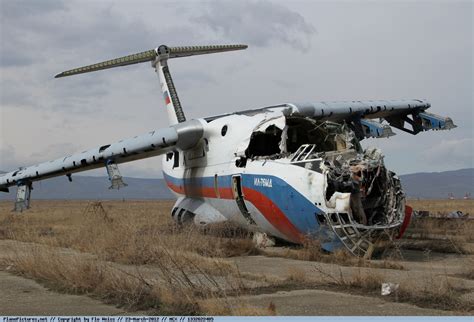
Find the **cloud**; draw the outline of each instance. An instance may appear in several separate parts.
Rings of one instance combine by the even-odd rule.
[[[22,153],[29,156],[27,158],[19,156],[14,146],[3,143],[0,147],[0,171],[10,171],[19,167],[25,167],[44,162],[50,161],[71,154],[80,152],[78,145],[66,143],[52,144],[47,146],[39,152],[29,153]]]
[[[438,166],[443,166],[450,169],[463,168],[474,168],[474,138],[462,138],[464,139],[443,140],[421,152],[420,155],[419,161],[429,164],[434,164]]]
[[[185,91],[196,87],[196,83],[200,86],[204,85],[202,84],[214,85],[218,83],[217,79],[204,69],[200,71],[184,71],[178,70],[174,73],[173,77],[175,85],[179,87],[179,91]]]
[[[42,0],[41,2],[28,0],[17,0],[13,1],[2,1],[0,7],[2,12],[2,16],[9,17],[13,17],[32,16],[39,15],[53,11],[60,10],[64,9],[65,7],[63,2],[55,0]]]
[[[48,159],[48,156],[50,161],[64,156],[75,154],[80,152],[80,148],[77,145],[69,143],[58,143],[56,144],[51,144],[47,146],[39,152],[31,153],[28,159],[32,161],[37,163],[49,161],[45,159],[45,155]]]
[[[357,5],[303,1],[218,1],[158,3],[153,1],[17,1],[0,1],[0,118],[4,129],[0,134],[0,141],[9,142],[15,150],[0,150],[0,169],[5,170],[55,158],[77,150],[50,149],[47,145],[71,142],[80,147],[88,148],[168,125],[158,82],[148,63],[61,79],[52,79],[53,75],[61,71],[149,49],[163,43],[173,46],[243,42],[251,45],[250,51],[173,60],[169,65],[188,118],[219,114],[233,110],[263,106],[280,102],[310,100],[394,99],[412,97],[428,98],[433,103],[433,113],[450,115],[459,127],[451,132],[424,133],[414,137],[401,132],[389,141],[373,140],[387,152],[386,163],[401,173],[471,166],[472,162],[466,149],[472,144],[472,52],[471,4],[458,5],[424,4],[388,4],[362,3]],[[159,169],[156,159],[131,166],[130,173],[153,173],[150,169]],[[300,54],[311,47],[311,54]],[[394,25],[402,17],[404,24]],[[129,172],[124,164],[124,175]],[[318,26],[318,38],[314,25]]]
[[[0,99],[2,104],[24,108],[81,113],[96,113],[98,98],[105,97],[111,90],[103,80],[104,74],[95,74],[91,77],[84,76],[63,80],[54,80],[53,75],[63,70],[128,54],[132,47],[138,51],[151,47],[150,41],[151,29],[137,19],[128,19],[105,4],[88,2],[88,6],[78,6],[74,2],[47,1],[36,4],[30,1],[11,1],[2,3],[1,11],[0,64],[2,76],[0,78]],[[91,99],[96,104],[91,104]]]
[[[31,49],[29,45],[32,42],[42,41],[44,37],[33,37],[40,33],[41,29],[34,28],[32,33],[29,27],[32,23],[39,27],[38,20],[44,19],[48,22],[48,16],[57,12],[65,9],[64,5],[59,1],[43,1],[39,2],[31,1],[2,1],[0,7],[0,16],[2,21],[0,31],[1,38],[0,55],[0,67],[10,67],[27,66],[33,64],[35,59],[39,53]],[[19,26],[14,22],[18,21],[22,22]]]
[[[0,147],[0,171],[4,171],[7,172],[13,169],[18,167],[18,161],[15,154],[15,150],[13,146],[6,144],[1,143]]]
[[[226,40],[226,42],[242,42],[259,47],[268,47],[279,43],[289,45],[300,51],[305,51],[309,50],[311,37],[316,33],[316,29],[309,23],[305,19],[302,15],[287,8],[281,5],[265,1],[215,1],[204,6],[204,12],[191,18],[191,20],[211,30],[218,36]]]

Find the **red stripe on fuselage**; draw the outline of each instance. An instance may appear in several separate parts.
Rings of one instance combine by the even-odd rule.
[[[233,199],[232,188],[219,188],[219,196],[217,196],[215,188],[209,187],[202,187],[190,185],[180,185],[178,186],[168,181],[166,181],[168,187],[173,191],[179,194],[194,197],[218,198],[225,199]]]
[[[246,200],[252,203],[277,230],[287,237],[288,240],[299,243],[301,240],[301,233],[289,220],[285,214],[265,195],[253,189],[243,187],[243,192]],[[169,188],[176,193],[192,197],[197,197],[218,198],[232,200],[234,199],[231,188],[219,188],[219,197],[217,196],[214,188],[188,185],[182,185],[178,186],[168,181],[166,181]]]
[[[283,234],[290,240],[297,243],[301,243],[301,234],[297,227],[292,224],[284,213],[268,197],[256,190],[244,187],[243,188],[245,199],[252,203],[264,216],[268,222],[269,222],[279,231]]]

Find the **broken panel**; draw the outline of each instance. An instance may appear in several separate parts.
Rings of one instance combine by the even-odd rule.
[[[426,112],[422,112],[418,113],[413,113],[412,115],[396,116],[384,117],[390,124],[392,126],[401,130],[412,134],[416,134],[423,131],[434,130],[449,130],[457,127],[453,122],[451,118],[445,117],[430,113]],[[406,124],[408,124],[411,128],[407,127]]]
[[[424,130],[448,130],[452,129],[456,127],[453,122],[451,118],[447,117],[445,117],[430,113],[426,112],[421,112],[423,113],[419,113],[419,117],[421,118],[422,124]]]
[[[118,190],[123,187],[127,186],[127,184],[123,182],[123,178],[120,173],[118,166],[115,162],[111,161],[107,161],[106,166],[107,171],[109,179],[112,185],[108,188],[111,189],[116,189]]]
[[[360,121],[362,128],[364,132],[364,136],[368,138],[369,137],[378,138],[394,136],[395,135],[389,125],[380,123],[372,120],[362,119]]]
[[[404,219],[405,196],[402,191],[400,182],[394,173],[385,168],[381,152],[377,149],[370,148],[362,153],[354,154],[348,153],[344,154],[334,153],[323,158],[324,162],[322,166],[323,172],[326,176],[326,189],[325,193],[326,205],[338,212],[327,215],[327,221],[334,232],[351,253],[358,256],[370,257],[375,248],[387,242],[391,242],[398,233],[398,230]]]
[[[381,151],[377,149],[369,148],[364,151],[361,147],[359,140],[368,137],[389,137],[394,135],[389,125],[366,119],[355,119],[348,123],[336,123],[328,121],[321,121],[299,116],[287,116],[284,120],[277,118],[264,121],[255,128],[250,138],[245,154],[236,160],[237,167],[255,160],[284,160],[292,165],[302,167],[310,171],[321,173],[324,177],[323,192],[326,213],[322,211],[316,219],[322,225],[327,226],[349,251],[356,256],[369,257],[378,248],[392,241],[397,235],[404,218],[405,199],[399,180],[394,173],[386,169]],[[408,119],[390,120],[401,127],[407,122],[417,129],[421,126],[422,115]],[[247,218],[249,214],[243,206],[242,198],[236,192],[236,199],[243,216]],[[437,126],[434,121],[429,121]],[[238,186],[236,181],[233,185]]]
[[[30,200],[32,187],[31,183],[27,183],[25,184],[19,184],[18,186],[16,199],[14,209],[15,212],[21,212],[24,210],[28,209],[30,206]]]

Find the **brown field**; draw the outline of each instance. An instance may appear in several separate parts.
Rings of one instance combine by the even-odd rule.
[[[423,200],[409,199],[406,203],[416,210],[424,210],[429,211],[434,214],[445,214],[454,211],[461,211],[465,214],[469,214],[474,217],[474,200],[465,200],[461,199],[449,200],[448,199],[444,200]]]
[[[29,308],[14,305],[22,297],[21,284],[33,280],[54,298],[55,294],[70,294],[79,297],[85,301],[94,300],[81,314],[94,314],[103,310],[115,314],[118,307],[125,314],[224,315],[417,315],[470,314],[474,311],[474,273],[473,236],[474,220],[452,220],[428,218],[414,219],[404,238],[377,259],[367,260],[354,258],[343,252],[328,255],[319,249],[318,242],[309,240],[302,246],[281,245],[277,247],[259,249],[254,246],[251,233],[229,224],[219,225],[200,230],[191,225],[183,227],[176,226],[169,215],[174,201],[104,201],[98,204],[85,201],[34,201],[32,209],[21,214],[11,213],[11,202],[0,202],[0,270],[0,281],[14,285],[6,296],[0,292],[0,314],[41,314],[48,304],[41,304],[45,296],[32,296]],[[449,212],[455,210],[473,214],[474,200],[413,200],[408,202],[416,209],[434,212]],[[383,282],[399,283],[399,290],[388,296],[380,296],[380,289]],[[64,304],[62,314],[73,314],[74,308]]]

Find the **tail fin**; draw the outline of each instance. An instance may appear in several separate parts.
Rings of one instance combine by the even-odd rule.
[[[123,66],[146,62],[151,62],[159,76],[161,88],[164,98],[168,114],[170,124],[175,124],[186,121],[186,119],[177,94],[169,69],[167,62],[168,58],[174,58],[185,57],[195,55],[207,54],[246,49],[247,45],[223,45],[203,46],[171,47],[162,45],[155,49],[110,60],[99,63],[77,68],[60,73],[54,77],[57,78],[69,76]]]

